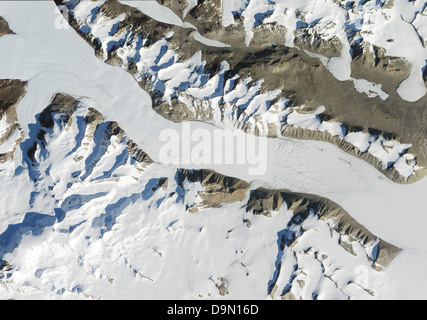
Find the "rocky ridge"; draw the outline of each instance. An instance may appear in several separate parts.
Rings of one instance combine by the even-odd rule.
[[[158,113],[175,122],[198,120],[209,122],[221,127],[235,127],[250,133],[275,137],[291,137],[329,141],[374,165],[395,182],[406,183],[416,181],[424,175],[424,139],[418,136],[422,133],[423,100],[413,104],[407,103],[397,96],[394,88],[410,73],[408,63],[399,58],[386,56],[382,49],[360,41],[361,32],[352,32],[353,72],[370,80],[380,80],[389,97],[384,100],[375,94],[370,97],[354,88],[353,82],[337,80],[326,68],[313,53],[281,45],[266,38],[263,43],[252,42],[248,47],[233,43],[232,47],[216,47],[208,46],[194,39],[195,29],[168,25],[156,21],[146,16],[136,9],[114,1],[86,2],[70,2],[68,8],[71,18],[70,23],[95,49],[97,55],[107,63],[118,65],[131,72],[144,89],[152,94],[153,107]],[[217,14],[213,14],[211,19],[203,19],[203,6],[217,7],[218,3],[206,1],[188,11],[185,17],[205,36],[210,36],[205,30],[218,34],[222,25],[213,23]],[[178,13],[187,8],[185,1],[174,5],[167,1],[161,3],[169,6]],[[320,24],[306,25],[298,31],[305,34]],[[340,47],[333,38],[321,38],[336,48]],[[374,67],[376,78],[367,75]],[[261,26],[270,26],[267,17]],[[288,121],[292,117],[303,121]],[[269,30],[271,34],[277,35],[276,31]],[[330,88],[334,88],[334,94],[330,94]],[[264,30],[263,35],[270,33]]]
[[[167,238],[175,242],[174,234],[187,226],[177,221],[196,219],[200,215],[208,219],[212,215],[228,212],[241,221],[228,230],[223,241],[233,237],[234,230],[246,236],[263,224],[259,217],[269,220],[284,215],[288,221],[277,235],[277,259],[274,270],[265,286],[267,294],[274,298],[316,298],[333,294],[341,298],[349,298],[354,296],[375,297],[375,289],[359,281],[353,273],[340,272],[336,266],[348,261],[351,269],[363,264],[371,274],[377,274],[389,264],[400,250],[378,238],[355,221],[340,207],[328,200],[309,195],[296,194],[286,190],[276,191],[254,188],[246,182],[207,170],[188,170],[164,167],[153,162],[148,155],[138,148],[116,123],[108,121],[86,101],[58,93],[52,99],[51,104],[37,116],[35,124],[31,125],[28,139],[21,142],[22,153],[16,153],[14,159],[3,164],[0,176],[13,176],[15,188],[20,188],[21,202],[27,204],[16,211],[12,207],[5,208],[2,220],[6,221],[14,214],[16,223],[3,224],[0,232],[1,254],[0,292],[2,296],[36,294],[30,282],[20,283],[21,273],[33,267],[38,292],[51,292],[52,296],[98,298],[103,296],[85,278],[67,279],[63,275],[75,272],[84,275],[98,274],[96,284],[113,288],[130,267],[135,277],[142,280],[141,287],[161,280],[165,261],[171,255],[162,244]],[[164,213],[160,227],[163,238],[150,234],[158,243],[154,248],[157,258],[151,261],[157,266],[155,271],[138,265],[143,257],[133,256],[138,250],[127,251],[126,240],[115,242],[111,237],[125,227],[120,221],[134,215],[144,219],[158,211]],[[231,276],[211,270],[213,275],[202,281],[202,285],[212,285],[209,295],[226,295],[240,291]],[[128,262],[122,265],[122,257],[115,261],[119,269],[106,271],[92,251],[104,252],[104,259],[114,259],[110,247],[126,256],[125,261],[134,261],[131,267]],[[243,244],[234,259],[238,259],[246,278],[252,282],[251,259],[245,260],[256,248]],[[138,225],[143,231],[126,231],[126,237],[135,237],[142,246],[153,245],[152,240],[145,240],[146,226],[143,219]],[[339,255],[309,238],[321,229],[321,238],[338,249]],[[63,249],[53,253],[44,249],[46,242],[36,239],[48,239],[63,243]],[[66,251],[73,259],[64,266],[57,255]],[[311,264],[305,265],[308,258],[324,271],[319,276]],[[321,283],[323,288],[330,288],[324,292],[313,287],[313,283]],[[41,255],[31,260],[26,258],[31,251]],[[31,239],[32,250],[26,250],[27,239]],[[167,218],[171,207],[175,217]],[[42,267],[48,261],[55,261],[53,265]],[[48,275],[52,272],[61,272],[53,278]],[[201,297],[202,293],[190,292]],[[26,187],[20,186],[21,179]]]

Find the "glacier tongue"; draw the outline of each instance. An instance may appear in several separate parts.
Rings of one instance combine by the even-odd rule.
[[[190,41],[185,41],[181,48],[181,37],[194,37],[198,32],[187,33],[184,29],[170,25],[165,25],[144,15],[137,21],[133,21],[134,11],[125,6],[121,6],[116,3],[101,1],[97,10],[93,13],[87,7],[93,8],[93,3],[80,2],[76,3],[63,1],[69,8],[68,14],[72,18],[74,29],[85,30],[84,37],[95,49],[105,62],[120,66],[131,73],[135,78],[152,96],[154,110],[164,117],[175,122],[199,120],[213,124],[218,127],[240,129],[245,132],[262,136],[277,137],[287,136],[308,138],[317,134],[317,139],[325,139],[365,159],[381,170],[393,181],[404,183],[412,182],[422,177],[425,171],[423,166],[419,165],[417,156],[407,151],[414,144],[403,144],[396,139],[384,138],[395,135],[389,132],[377,133],[372,148],[362,150],[351,144],[352,139],[345,137],[377,130],[371,127],[354,130],[338,121],[322,121],[318,116],[328,117],[324,106],[318,106],[319,112],[299,114],[299,110],[304,109],[305,105],[289,108],[292,103],[286,96],[289,90],[277,89],[284,86],[280,79],[276,81],[269,79],[271,73],[278,74],[288,69],[291,58],[283,59],[280,50],[266,49],[262,46],[260,50],[243,57],[243,61],[269,57],[277,63],[266,60],[259,62],[260,66],[251,60],[252,68],[247,67],[244,73],[250,73],[246,78],[234,72],[230,64],[237,66],[246,64],[234,61],[236,56],[231,55],[230,61],[224,60],[220,62],[220,51],[211,49],[187,51],[186,47]],[[381,86],[362,79],[352,79],[357,92],[365,92],[372,98],[380,96],[382,100],[387,100],[389,96],[380,90]],[[250,74],[257,68],[266,69],[266,65],[273,65],[265,75],[266,79],[253,79]],[[132,4],[153,18],[148,9],[151,5],[144,2],[136,2]],[[331,58],[325,65],[336,64],[339,71],[344,69],[341,65]],[[172,11],[165,7],[160,6],[155,10],[173,15]],[[396,146],[405,145],[404,149],[388,150],[387,143]],[[227,45],[209,40],[207,44],[215,47]],[[351,49],[347,46],[341,50],[349,55]],[[122,27],[113,28],[119,19]],[[293,55],[284,48],[283,55]],[[410,162],[406,161],[406,157],[413,157],[414,161]],[[340,80],[350,80],[349,74]],[[278,88],[272,91],[271,82]],[[210,61],[210,55],[214,55],[214,62]],[[320,57],[316,54],[308,54],[313,57]],[[295,117],[302,120],[295,122]]]
[[[150,96],[141,89],[132,76],[117,67],[109,66],[94,56],[93,51],[67,24],[57,24],[61,17],[53,2],[0,2],[0,12],[15,33],[0,37],[0,74],[2,78],[28,81],[26,94],[17,106],[18,121],[25,135],[10,159],[0,164],[0,193],[8,196],[0,204],[0,295],[4,298],[192,298],[311,299],[421,297],[425,295],[425,226],[424,207],[425,180],[409,186],[393,184],[371,166],[327,143],[292,139],[268,139],[268,172],[254,180],[243,165],[231,166],[212,165],[207,171],[204,165],[166,165],[158,162],[160,132],[167,127],[181,133],[183,125],[166,120],[152,110]],[[224,82],[225,99],[236,100],[253,112],[270,112],[262,123],[278,125],[277,118],[290,114],[276,105],[270,106],[261,102],[275,98],[275,91],[258,93],[262,80],[232,78]],[[355,135],[345,136],[354,144],[382,156],[386,164],[397,157],[407,145],[357,130]],[[219,93],[212,89],[222,81],[220,73],[207,80],[201,72],[193,72],[192,79],[198,85],[189,92],[203,99]],[[342,138],[345,134],[331,122],[318,122],[315,116],[295,107],[293,118],[305,115],[295,124],[302,124],[309,118],[311,124]],[[397,167],[410,176],[417,165],[414,155],[408,153],[397,159]],[[114,45],[122,44],[122,38],[112,35],[116,25],[111,24],[107,33],[100,33]],[[180,67],[170,52],[161,58],[161,65]],[[148,49],[141,64],[157,60]],[[213,130],[211,125],[195,122],[194,129]],[[199,67],[203,60],[196,55],[190,67]],[[306,192],[328,198],[342,206],[338,208],[329,200],[306,194]],[[138,52],[132,45],[124,57]],[[152,49],[163,51],[163,40]],[[409,7],[403,18],[408,19],[413,8]],[[258,96],[258,106],[247,102]],[[287,105],[287,99],[279,99],[280,104]],[[226,70],[227,65],[222,63],[219,70]],[[283,190],[266,192],[265,188]],[[164,38],[174,37],[169,31]],[[82,11],[89,16],[93,10]]]
[[[276,194],[254,189],[248,183],[205,170],[178,170],[174,167],[154,163],[114,122],[106,121],[102,115],[83,101],[79,101],[59,93],[52,99],[51,104],[37,116],[38,122],[30,125],[29,137],[22,143],[22,160],[0,171],[1,180],[13,181],[10,192],[20,194],[23,217],[7,217],[17,208],[6,204],[2,219],[0,260],[4,261],[0,275],[0,295],[4,298],[76,298],[80,299],[143,298],[215,298],[219,297],[261,299],[267,298],[342,299],[375,297],[375,283],[367,280],[383,276],[379,271],[389,264],[399,250],[393,246],[381,241],[351,219],[345,212],[326,200],[315,200],[286,191]],[[345,230],[350,226],[358,230],[351,233]],[[279,197],[274,203],[269,197]]]

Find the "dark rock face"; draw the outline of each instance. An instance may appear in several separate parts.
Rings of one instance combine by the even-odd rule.
[[[216,112],[222,120],[226,117],[224,100],[220,100],[218,110],[201,105],[206,102],[191,98],[189,103],[184,103],[179,99],[187,87],[179,88],[171,99],[166,99],[161,82],[149,73],[140,75],[135,61],[122,61],[118,53],[121,48],[134,43],[137,36],[144,40],[144,48],[151,48],[168,34],[167,44],[180,58],[174,63],[185,63],[199,51],[205,68],[197,71],[209,80],[220,72],[221,61],[229,63],[229,70],[225,73],[217,91],[224,91],[227,81],[239,77],[232,88],[249,76],[253,87],[261,80],[260,95],[276,89],[282,91],[269,105],[274,104],[282,98],[288,99],[288,106],[303,106],[308,110],[313,110],[320,105],[326,106],[322,117],[344,124],[349,133],[352,127],[364,132],[377,132],[378,136],[391,137],[400,142],[413,144],[408,151],[416,156],[419,167],[427,167],[425,152],[427,140],[424,136],[427,130],[424,118],[426,97],[414,103],[403,101],[396,92],[398,85],[409,75],[411,66],[401,58],[387,56],[382,48],[373,46],[371,50],[369,45],[359,39],[360,35],[354,30],[352,36],[352,77],[366,79],[383,85],[383,89],[390,95],[386,102],[379,97],[372,98],[356,90],[352,81],[338,81],[321,62],[298,48],[289,48],[281,44],[286,34],[286,30],[274,24],[262,23],[253,29],[254,37],[249,47],[244,44],[245,33],[242,23],[236,16],[236,24],[225,28],[221,24],[221,9],[219,1],[201,1],[184,16],[183,20],[196,26],[202,35],[231,45],[231,47],[215,47],[207,46],[195,40],[192,35],[193,29],[179,27],[158,22],[146,16],[134,8],[110,0],[100,6],[99,14],[113,19],[125,12],[125,19],[118,24],[117,33],[126,32],[130,34],[124,44],[112,46],[108,52],[104,52],[99,40],[90,33],[82,33],[80,24],[71,16],[71,24],[92,46],[99,57],[107,55],[107,63],[124,67],[137,78],[142,88],[151,94],[154,110],[164,117],[176,122],[191,120],[211,122]],[[329,57],[339,56],[343,46],[337,38],[326,41],[317,34],[312,24],[298,29],[295,38],[295,44],[303,49]],[[303,130],[302,138],[323,140],[334,143],[348,152],[345,141],[336,142],[334,137],[317,132],[313,135],[309,130],[293,129],[283,121],[282,128],[269,127],[266,135],[274,137],[281,135],[295,137],[301,136],[299,131]],[[391,168],[384,170],[378,161],[365,154],[351,152],[374,165],[396,183],[413,183],[425,175],[425,169],[407,179]],[[237,115],[233,125],[248,132],[260,134],[256,125],[247,120],[252,116],[239,107],[234,107],[232,113]],[[179,17],[183,17],[188,2],[163,0],[158,2],[174,11]],[[68,1],[56,1],[62,4]]]
[[[16,130],[20,130],[17,120],[16,108],[19,102],[25,94],[25,88],[27,83],[19,80],[13,80],[8,79],[4,80],[0,80],[0,120],[4,123],[4,127],[0,136],[0,145],[10,138]],[[21,132],[21,137],[14,143],[14,147],[8,152],[0,155],[0,162],[4,162],[13,158],[13,154],[17,146],[23,137]]]
[[[14,33],[10,28],[8,22],[2,17],[0,17],[0,37],[7,34],[14,34]]]
[[[293,221],[300,224],[303,221],[313,212],[318,215],[319,219],[330,222],[331,228],[342,235],[348,236],[354,241],[359,242],[365,245],[371,243],[378,238],[374,235],[356,221],[341,207],[330,200],[307,194],[299,194],[284,190],[276,190],[274,191],[261,188],[252,191],[247,204],[247,210],[256,214],[270,215],[272,211],[280,211],[283,205],[287,206],[288,210],[292,210],[294,215]],[[396,247],[380,239],[378,246],[378,252],[373,261],[373,267],[380,270],[388,266],[400,250]],[[285,240],[284,245],[292,245],[296,238]]]

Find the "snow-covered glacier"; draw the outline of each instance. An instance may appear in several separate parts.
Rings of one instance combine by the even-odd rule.
[[[427,251],[424,239],[427,229],[423,197],[426,191],[425,68],[424,18],[427,2],[399,0],[377,1],[304,1],[256,0],[156,1],[0,1],[0,171],[0,298],[22,299],[425,299]],[[259,147],[255,163],[240,158],[233,147],[223,150],[212,142],[212,156],[220,152],[243,161],[216,161],[195,163],[178,156],[164,162],[165,132],[175,134],[182,153],[194,137],[227,137]],[[264,171],[253,174],[256,165]]]

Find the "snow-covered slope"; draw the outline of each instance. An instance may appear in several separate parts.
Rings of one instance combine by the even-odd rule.
[[[359,126],[348,117],[354,111],[344,110],[343,116],[337,117],[325,111],[331,106],[318,105],[315,112],[304,103],[299,103],[285,87],[295,80],[283,80],[288,83],[283,85],[281,75],[286,76],[287,69],[306,68],[302,66],[287,66],[297,60],[298,50],[290,51],[266,42],[256,47],[254,53],[249,53],[239,47],[219,46],[205,41],[201,43],[194,36],[196,27],[188,22],[164,24],[165,18],[161,19],[156,15],[167,16],[172,21],[182,21],[173,12],[153,1],[139,1],[124,2],[131,7],[121,5],[114,1],[60,1],[73,26],[95,49],[98,56],[108,63],[118,65],[132,73],[136,80],[151,93],[155,110],[163,116],[174,121],[201,120],[222,128],[239,128],[246,132],[264,136],[278,137],[287,136],[310,139],[327,140],[368,161],[396,182],[415,181],[424,175],[423,166],[418,164],[418,157],[407,150],[413,147],[415,153],[423,154],[424,145],[419,145],[420,140],[397,133],[397,127],[385,125],[382,113],[379,126]],[[350,55],[350,46],[358,45],[359,51],[363,49],[365,44],[360,37],[365,32],[357,33],[359,38],[347,30],[352,19],[359,21],[355,14],[363,15],[367,12],[381,12],[383,3],[373,6],[371,2],[357,6],[348,5],[347,12],[339,4],[330,2],[314,15],[308,2],[279,4],[271,2],[253,1],[239,6],[245,9],[239,13],[244,18],[245,30],[250,30],[259,24],[269,25],[274,22],[287,26],[278,15],[283,11],[289,17],[292,6],[298,6],[298,17],[305,26],[304,37],[318,29],[331,34],[315,34],[330,43],[334,38],[347,42],[343,49],[343,54]],[[381,91],[381,86],[364,79],[354,79],[354,93],[367,95],[368,99],[388,100],[389,95]],[[341,71],[347,68],[341,62],[330,59],[328,63],[317,53],[305,51],[310,54],[303,59],[320,58],[326,66],[322,72],[333,71],[329,65]],[[337,22],[332,22],[332,17],[340,17],[343,13],[348,12],[342,26]],[[351,45],[342,36],[346,34],[354,39]],[[274,34],[276,30],[266,29],[265,35]],[[196,10],[210,2],[204,2],[189,12]],[[367,47],[364,54],[369,56],[371,47]],[[349,80],[349,77],[336,77],[340,80]],[[301,82],[298,86],[314,85]],[[161,20],[161,24],[147,15]],[[268,78],[272,76],[279,76],[278,80]],[[144,12],[133,11],[133,6]],[[402,125],[406,120],[396,120]],[[350,69],[351,57],[347,62]],[[355,54],[353,60],[361,56]],[[304,15],[302,7],[307,11]]]
[[[339,80],[350,80],[352,71],[351,60],[364,51],[369,51],[375,47],[384,49],[388,56],[401,57],[410,64],[412,68],[410,76],[399,85],[398,92],[404,100],[414,101],[423,97],[427,93],[423,78],[423,71],[426,65],[425,34],[424,18],[426,11],[426,2],[422,0],[345,1],[331,0],[314,1],[308,0],[260,0],[254,1],[241,0],[231,1],[206,1],[199,3],[199,9],[192,9],[198,13],[206,11],[208,7],[217,7],[217,18],[222,16],[222,26],[241,30],[246,33],[246,42],[250,45],[253,35],[272,24],[286,28],[286,46],[297,46],[323,56],[328,67]],[[161,2],[175,9],[179,15],[181,10],[174,2],[166,0]],[[199,20],[200,25],[214,24],[213,19]],[[208,32],[209,36],[214,37],[216,32],[212,28]],[[228,35],[220,33],[216,36],[225,37]],[[143,8],[144,4],[140,2],[139,6]],[[370,90],[365,90],[368,95]]]
[[[425,179],[410,185],[392,183],[376,170],[375,166],[393,180],[414,182],[422,176],[424,136],[422,100],[417,104],[407,104],[391,89],[399,77],[409,75],[405,59],[387,56],[381,47],[361,46],[363,53],[352,60],[352,72],[361,72],[372,62],[372,76],[389,75],[390,81],[337,81],[340,49],[346,48],[333,37],[324,37],[319,49],[295,38],[308,33],[316,24],[301,23],[303,12],[318,12],[327,20],[332,11],[318,10],[324,2],[347,13],[404,9],[379,2],[370,7],[370,1],[347,7],[343,2],[317,1],[288,2],[291,20],[299,27],[295,35],[284,31],[294,29],[268,23],[286,2],[254,0],[250,2],[235,1],[235,27],[229,25],[229,39],[220,36],[227,20],[217,19],[211,34],[203,25],[203,6],[181,0],[182,9],[171,6],[170,10],[154,1],[126,1],[155,20],[130,7],[124,14],[117,5],[102,6],[103,1],[77,1],[63,10],[64,20],[53,2],[0,2],[1,25],[0,50],[0,75],[2,80],[2,95],[10,83],[20,88],[6,104],[13,117],[2,113],[0,148],[5,152],[0,165],[0,192],[7,199],[0,202],[0,297],[5,298],[72,298],[93,299],[112,298],[337,299],[426,298],[427,294],[424,197],[427,187]],[[268,135],[265,175],[248,175],[248,165],[162,163],[159,156],[161,131],[166,128],[177,133],[182,142],[185,128],[190,128],[190,120],[203,120],[191,123],[191,132],[233,128],[250,134],[256,143],[264,140],[254,135]],[[261,12],[264,22],[240,36],[239,27]],[[202,2],[212,8],[212,19],[216,19],[220,0]],[[299,46],[306,51],[277,44],[284,39],[289,46]],[[408,9],[418,8],[420,4],[411,0]],[[332,142],[348,153],[319,140]],[[333,103],[319,103],[318,97]],[[175,3],[164,0],[163,6]],[[303,80],[312,77],[313,84]]]
[[[24,94],[25,92],[25,82],[9,80],[1,80],[0,83],[0,162],[4,162],[12,158],[16,149],[23,138],[23,132],[18,123],[17,122],[17,117],[16,108],[18,103]]]
[[[10,181],[8,194],[19,194],[20,210],[25,216],[14,216],[18,209],[14,201],[3,203],[0,232],[2,269],[0,283],[1,298],[118,298],[220,298],[310,298],[336,299],[375,297],[377,286],[367,280],[378,276],[400,250],[380,240],[355,221],[343,210],[328,200],[305,195],[256,189],[242,181],[205,170],[177,170],[173,167],[156,164],[126,136],[116,123],[107,121],[85,101],[77,101],[68,96],[56,95],[50,104],[30,127],[29,138],[24,141],[14,160],[2,164],[0,175],[1,181]]]

